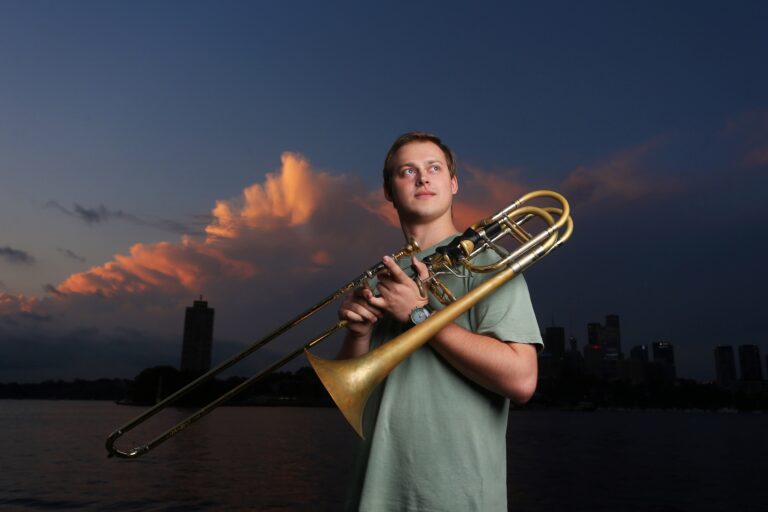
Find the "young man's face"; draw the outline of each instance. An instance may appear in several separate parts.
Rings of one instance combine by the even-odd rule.
[[[392,201],[401,219],[406,221],[425,222],[433,221],[445,215],[451,216],[452,197],[459,190],[456,176],[451,177],[444,153],[437,144],[427,141],[410,142],[401,147],[394,156],[391,186],[391,190],[385,190],[385,198]]]

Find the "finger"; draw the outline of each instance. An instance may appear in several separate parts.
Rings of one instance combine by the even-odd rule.
[[[427,266],[422,262],[415,257],[417,256],[412,256],[412,264],[419,278],[423,281],[429,277],[429,272]]]
[[[339,311],[339,318],[342,320],[346,320],[350,322],[359,323],[364,322],[364,319],[358,314],[348,309],[346,310]]]
[[[380,280],[378,284],[377,285],[377,291],[379,295],[382,295],[382,293],[385,293],[391,290],[394,284],[392,280],[390,279],[386,279],[384,280]]]
[[[375,323],[378,319],[377,315],[366,308],[368,307],[358,304],[353,304],[348,308],[344,310],[340,313],[341,319],[346,319],[352,322],[361,323]]]
[[[374,296],[373,292],[368,288],[366,288],[361,291],[361,298],[365,300],[367,303],[367,300]]]
[[[378,318],[383,318],[384,314],[383,311],[366,301],[366,302],[359,305],[362,307],[371,314]]]
[[[381,310],[385,309],[387,305],[387,301],[384,298],[380,297],[373,297],[367,301],[372,306],[377,308]]]
[[[402,283],[406,282],[409,278],[405,272],[400,268],[394,260],[394,259],[389,256],[385,256],[382,261],[385,266],[389,272],[391,276],[392,280]]]
[[[359,313],[367,315],[370,320],[375,321],[375,319],[383,317],[383,312],[378,308],[370,304],[367,301],[362,303],[357,304],[357,307],[361,309],[362,311],[356,309]]]
[[[378,317],[373,313],[365,307],[358,305],[354,310],[354,312],[364,319],[367,323],[374,323],[377,321]]]

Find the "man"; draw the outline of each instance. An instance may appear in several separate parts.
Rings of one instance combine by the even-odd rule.
[[[347,506],[350,510],[373,511],[506,511],[506,433],[509,399],[522,404],[534,394],[537,377],[536,349],[542,342],[524,279],[517,276],[435,335],[432,339],[399,365],[369,399],[364,418],[365,439],[358,454],[358,465]],[[452,215],[452,201],[459,188],[452,151],[434,135],[414,131],[398,137],[386,157],[383,171],[385,197],[394,204],[405,238],[414,238],[424,250],[410,262],[421,279],[427,278],[426,266],[420,261],[458,234]],[[338,317],[349,321],[347,333],[338,358],[356,357],[392,339],[442,305],[432,297],[423,298],[417,285],[391,257],[383,257],[386,270],[377,275],[378,282],[358,290],[344,299]],[[463,278],[450,276],[442,281],[458,296],[462,295],[488,276],[465,273]]]

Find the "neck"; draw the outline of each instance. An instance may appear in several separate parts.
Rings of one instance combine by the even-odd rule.
[[[453,222],[451,217],[441,220],[423,224],[401,222],[401,227],[406,240],[413,238],[419,245],[422,250],[430,247],[445,239],[458,231]]]

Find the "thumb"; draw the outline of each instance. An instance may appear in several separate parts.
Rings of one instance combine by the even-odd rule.
[[[418,277],[422,280],[429,278],[429,273],[426,265],[422,262],[415,257],[417,256],[412,256],[412,264],[417,273]]]

